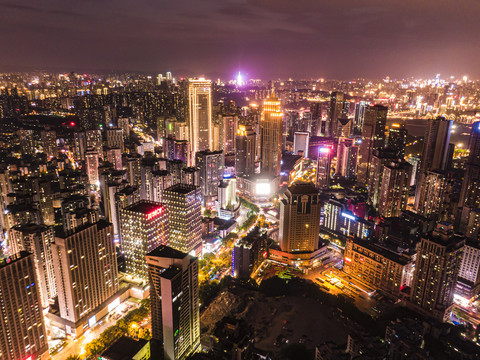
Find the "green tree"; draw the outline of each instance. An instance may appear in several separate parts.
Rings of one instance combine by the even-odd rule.
[[[104,350],[105,346],[103,342],[99,339],[95,339],[86,345],[85,349],[86,351],[87,357],[90,357],[95,356],[99,354]]]
[[[81,360],[81,357],[78,355],[70,355],[65,359],[68,360]]]

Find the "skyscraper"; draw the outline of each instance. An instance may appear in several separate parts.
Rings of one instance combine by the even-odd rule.
[[[54,241],[54,232],[53,227],[48,227],[43,225],[31,224],[25,225],[17,225],[10,229],[9,234],[10,253],[17,253],[21,251],[25,251],[33,254],[35,270],[37,278],[41,301],[44,308],[49,307],[49,300],[54,298],[57,295],[51,245]]]
[[[453,302],[454,289],[461,261],[463,245],[464,247],[465,238],[454,233],[451,224],[440,222],[432,233],[423,236],[417,250],[417,257],[413,282],[411,289],[411,302],[435,317],[443,319],[445,311]]]
[[[343,177],[349,178],[353,178],[356,176],[358,153],[358,147],[355,143],[355,139],[340,138],[339,141],[337,153],[337,165],[336,174]]]
[[[236,137],[235,171],[236,176],[246,175],[250,175],[254,174],[255,170],[255,159],[256,135],[252,127],[252,126],[239,125]]]
[[[58,149],[56,141],[56,132],[53,130],[46,130],[41,132],[42,143],[43,151],[47,156],[55,158],[58,156]]]
[[[199,187],[193,185],[183,184],[180,183],[164,190],[163,199],[168,210],[169,228],[169,246],[181,251],[189,253],[193,251],[198,252],[200,246],[202,242],[201,235],[201,195]]]
[[[447,120],[442,117],[438,117],[435,119],[429,119],[427,125],[425,132],[423,149],[421,159],[420,173],[423,177],[424,173],[429,170],[445,170],[446,164],[452,124],[452,120]]]
[[[293,151],[294,155],[302,155],[306,158],[308,158],[309,138],[310,136],[308,132],[295,132],[294,136],[294,140]]]
[[[312,252],[317,250],[319,241],[319,227],[321,207],[322,207],[318,191],[311,183],[302,184],[298,183],[288,187],[280,204],[280,218],[279,241],[282,251],[287,252]]]
[[[403,158],[405,154],[406,139],[407,135],[407,131],[404,124],[393,123],[388,131],[388,143],[387,148],[394,152],[399,158]]]
[[[361,102],[355,104],[355,110],[353,126],[353,131],[354,135],[361,135],[362,133],[364,120],[365,110],[369,105],[369,103],[365,101],[359,101]]]
[[[224,172],[224,156],[223,151],[202,151],[195,154],[195,161],[196,167],[199,168],[199,185],[202,192],[203,201],[205,205],[211,204],[217,196],[217,188],[223,178]]]
[[[396,161],[384,166],[381,183],[379,204],[378,209],[379,215],[383,217],[398,217],[401,211],[406,209],[410,186],[410,179],[412,167],[410,164],[404,161]]]
[[[368,184],[369,174],[369,168],[373,152],[381,149],[385,147],[385,139],[386,121],[388,109],[387,107],[380,105],[376,105],[365,108],[364,121],[362,131],[362,137],[359,152],[359,158],[357,178],[358,183],[364,185]]]
[[[326,189],[330,187],[331,175],[331,164],[333,156],[333,149],[324,145],[323,147],[319,148],[318,153],[317,164],[316,183],[316,187],[320,189]]]
[[[123,153],[124,149],[124,141],[123,130],[120,128],[108,128],[104,131],[106,131],[106,143],[108,148],[119,148]]]
[[[64,326],[66,333],[76,336],[82,335],[87,326],[93,326],[96,321],[95,316],[98,308],[119,290],[116,252],[113,240],[113,225],[101,220],[95,223],[81,226],[68,233],[59,230],[55,237],[55,242],[52,246],[52,253],[61,320],[55,319]]]
[[[222,132],[223,134],[222,138],[223,142],[223,150],[225,154],[231,154],[235,153],[236,144],[235,143],[238,126],[238,115],[221,115],[220,118],[220,123],[223,128]]]
[[[191,148],[190,153],[192,157],[197,152],[209,149],[213,149],[212,138],[213,133],[212,116],[212,104],[211,81],[203,78],[198,79],[189,79],[189,120],[188,124],[189,130],[189,141]]]
[[[11,360],[36,359],[48,351],[48,346],[43,314],[40,299],[40,293],[37,282],[34,263],[34,255],[27,252],[22,251],[0,261],[0,359],[5,360]]]
[[[331,137],[337,137],[338,135],[339,119],[343,117],[344,100],[344,96],[343,92],[335,91],[331,93],[330,105],[329,116],[329,121],[327,131],[327,135]]]
[[[143,200],[119,210],[120,211],[121,227],[121,247],[125,257],[126,269],[126,273],[134,277],[145,281],[148,279],[147,266],[145,260],[145,255],[157,247],[168,243],[168,223],[167,210],[163,204],[151,201]]]
[[[99,174],[98,170],[99,166],[99,154],[92,148],[85,153],[86,169],[89,184],[95,186],[99,186]]]
[[[454,184],[454,180],[449,173],[439,170],[431,170],[433,171],[428,171],[423,174],[423,181],[417,185],[419,188],[419,195],[416,199],[415,208],[416,212],[424,216],[429,219],[437,221],[441,219],[445,210],[450,202]]]
[[[475,209],[480,208],[480,122],[473,123],[469,146],[470,152],[467,163],[461,190],[459,202],[459,212],[457,218],[459,222],[458,227],[460,232],[465,233],[467,232],[467,223],[470,213]]]
[[[103,145],[102,134],[100,130],[95,130],[91,129],[93,130],[86,130],[85,133],[86,144],[86,148],[93,148],[97,153],[101,160],[102,158],[103,160]]]
[[[152,322],[152,338],[160,341],[163,345],[164,358],[170,360],[183,360],[191,354],[198,351],[200,347],[199,287],[198,280],[198,259],[167,246],[161,246],[146,254],[146,261],[149,275]]]
[[[275,96],[273,90],[270,97],[264,101],[260,124],[261,134],[261,160],[262,158],[261,170],[262,174],[273,176],[279,176],[281,169],[282,148],[283,132],[283,114],[280,108],[280,101]]]

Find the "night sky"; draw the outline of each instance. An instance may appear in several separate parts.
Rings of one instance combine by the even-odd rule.
[[[0,0],[0,71],[46,70],[57,71],[135,71],[161,73],[171,70],[176,75],[201,75],[231,78],[240,70],[252,77],[268,78],[279,77],[329,78],[344,79],[356,77],[380,77],[430,76],[440,73],[445,77],[468,75],[472,78],[480,78],[480,0],[331,0],[123,0]]]

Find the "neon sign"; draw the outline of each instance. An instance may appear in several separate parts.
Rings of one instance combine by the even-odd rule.
[[[353,221],[356,221],[357,219],[356,217],[347,213],[343,212],[341,214],[342,216],[347,218]]]
[[[156,209],[151,212],[147,214],[147,220],[149,220],[163,213],[163,208],[158,208]]]

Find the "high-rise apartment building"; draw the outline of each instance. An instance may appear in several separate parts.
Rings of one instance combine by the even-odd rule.
[[[121,236],[121,247],[125,257],[126,269],[127,274],[139,279],[146,281],[148,278],[147,265],[145,261],[145,255],[149,252],[161,245],[165,245],[168,243],[169,223],[167,213],[167,208],[163,204],[151,201],[143,200],[119,210],[120,212]]]
[[[88,150],[87,150],[85,154],[86,170],[89,184],[93,186],[99,186],[99,156],[98,152],[92,148]]]
[[[343,117],[344,100],[344,96],[343,92],[336,91],[331,93],[330,105],[329,116],[329,122],[327,128],[327,132],[328,136],[333,137],[337,137],[338,135],[339,119]]]
[[[52,253],[58,299],[60,319],[54,319],[63,325],[67,334],[72,334],[76,336],[82,335],[86,327],[96,323],[95,315],[97,310],[103,305],[105,301],[115,294],[119,290],[116,253],[113,238],[113,225],[101,220],[95,223],[83,225],[68,233],[59,230],[55,237],[55,242],[52,246]]]
[[[321,204],[319,194],[316,188],[310,183],[303,184],[299,183],[289,186],[280,204],[280,219],[279,240],[282,251],[287,252],[312,252],[318,249],[319,239],[319,225],[321,209]]]
[[[108,148],[119,148],[123,154],[124,148],[124,141],[123,130],[120,128],[108,128],[105,130],[106,134],[106,143]]]
[[[317,165],[316,178],[316,187],[319,189],[326,189],[330,187],[331,177],[331,164],[333,156],[333,149],[327,146],[323,146],[318,149]]]
[[[85,133],[86,144],[86,148],[93,148],[97,153],[99,157],[103,160],[103,143],[102,134],[100,130],[86,130]]]
[[[365,108],[364,121],[362,129],[362,135],[359,153],[357,181],[360,184],[364,185],[368,184],[370,163],[375,150],[379,150],[385,148],[385,142],[386,120],[388,111],[387,107],[380,105],[376,105]]]
[[[295,132],[294,137],[293,151],[294,155],[302,155],[306,158],[308,158],[309,140],[310,134],[307,132]]]
[[[0,360],[12,360],[37,359],[48,351],[47,336],[44,321],[34,262],[34,255],[27,252],[22,251],[0,261]]]
[[[390,126],[388,133],[387,148],[394,152],[398,157],[403,159],[405,154],[405,150],[407,135],[407,130],[404,123],[395,123]]]
[[[195,164],[198,169],[199,167],[199,183],[202,193],[204,204],[208,205],[212,203],[217,196],[217,189],[224,174],[224,156],[223,151],[202,151],[197,153],[196,154]]]
[[[120,148],[109,148],[111,149],[107,149],[106,153],[107,157],[107,161],[110,162],[115,170],[123,170],[122,157],[122,152]]]
[[[279,176],[281,169],[283,130],[283,114],[280,108],[280,102],[273,92],[272,92],[271,96],[264,101],[260,124],[261,138],[261,170],[262,174],[273,176]]]
[[[189,98],[189,120],[188,124],[189,130],[189,141],[191,149],[191,156],[194,156],[196,152],[211,149],[213,149],[212,138],[213,133],[212,114],[212,96],[211,81],[203,78],[198,79],[189,79],[189,86],[188,90]]]
[[[341,138],[340,137],[339,142],[337,149],[337,165],[336,174],[342,177],[350,178],[354,178],[356,176],[358,153],[358,147],[355,143],[355,139]]]
[[[173,360],[183,360],[200,349],[200,325],[199,302],[198,259],[168,246],[161,246],[146,254],[146,261],[148,268],[150,288],[152,327],[152,338],[157,340],[163,344],[164,359]]]
[[[413,304],[423,309],[429,314],[442,319],[445,311],[453,302],[454,289],[461,262],[462,252],[465,240],[465,237],[454,234],[452,225],[444,222],[440,222],[432,233],[423,236],[417,250],[417,254],[414,277],[411,289],[410,299]]]
[[[480,293],[480,243],[476,240],[467,240],[464,247],[459,271],[457,281],[455,294],[469,300]]]
[[[200,246],[202,242],[201,233],[201,223],[202,219],[201,212],[201,192],[199,187],[180,183],[164,190],[163,197],[164,202],[168,210],[169,232],[169,246],[183,252],[190,253],[193,251],[198,252]]]
[[[223,142],[223,150],[225,154],[234,154],[236,146],[236,137],[238,126],[238,115],[220,115],[220,123],[223,127],[223,132],[222,130],[223,136],[221,136]]]
[[[473,124],[469,146],[470,153],[467,162],[459,200],[459,211],[457,217],[457,221],[459,221],[458,228],[460,232],[465,233],[469,231],[467,228],[468,220],[470,213],[476,209],[480,208],[480,122],[476,122]]]
[[[244,125],[239,125],[236,136],[235,171],[235,176],[250,175],[255,174],[255,158],[256,136],[252,126]]]
[[[361,102],[355,104],[355,109],[353,127],[353,131],[354,135],[360,135],[362,134],[364,118],[365,114],[365,110],[369,105],[369,103],[365,101],[359,101]]]
[[[401,211],[406,209],[410,187],[410,179],[412,168],[410,164],[404,161],[396,161],[385,165],[382,176],[378,209],[379,215],[383,217],[398,217]]]
[[[41,135],[43,151],[48,157],[51,157],[56,158],[58,155],[58,149],[56,140],[56,132],[53,130],[46,130],[41,132]]]
[[[429,219],[437,221],[443,217],[445,211],[450,203],[454,184],[454,180],[450,173],[439,170],[432,170],[424,173],[422,182],[417,185],[420,188],[418,193],[419,195],[416,199],[415,208],[416,212],[424,216]]]
[[[50,304],[49,300],[53,299],[57,295],[56,288],[54,268],[51,248],[55,235],[53,227],[34,224],[29,224],[25,225],[18,225],[11,228],[9,232],[10,253],[17,253],[21,251],[25,251],[33,254],[35,268],[42,305],[45,309]]]

